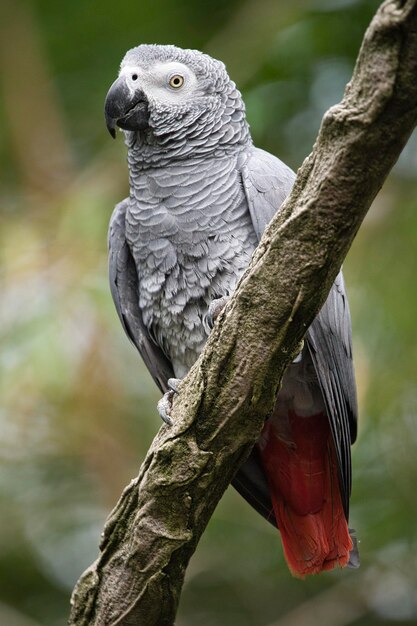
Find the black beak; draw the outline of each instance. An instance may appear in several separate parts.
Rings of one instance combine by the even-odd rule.
[[[149,116],[148,101],[143,91],[138,88],[132,93],[128,88],[125,77],[121,75],[112,85],[106,97],[105,104],[105,117],[107,127],[112,137],[116,138],[116,125],[123,129],[132,131],[145,130],[148,126]]]

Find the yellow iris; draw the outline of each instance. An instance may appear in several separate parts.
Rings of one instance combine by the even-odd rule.
[[[171,88],[178,89],[182,87],[184,83],[184,77],[181,75],[177,74],[170,77],[169,81],[169,85]]]

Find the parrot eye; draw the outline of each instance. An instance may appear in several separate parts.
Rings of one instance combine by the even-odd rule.
[[[174,74],[176,75],[171,76],[169,80],[169,86],[174,89],[178,89],[182,87],[184,83],[184,78],[183,76],[179,74]]]

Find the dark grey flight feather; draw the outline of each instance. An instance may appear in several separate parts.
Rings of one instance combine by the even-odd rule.
[[[357,405],[352,356],[350,314],[344,287],[343,276],[340,272],[322,309],[311,325],[305,337],[305,342],[312,359],[324,400],[335,445],[339,468],[343,507],[347,517],[349,508],[349,498],[351,490],[351,444],[356,440],[357,422]],[[259,241],[266,226],[291,190],[295,175],[287,166],[274,156],[261,150],[254,148],[242,169],[242,179],[246,194],[253,225]]]
[[[350,329],[350,314],[344,288],[343,274],[340,272],[322,309],[311,325],[306,336],[306,343],[313,361],[325,403],[335,446],[339,467],[342,492],[342,500],[346,515],[348,515],[351,486],[351,445],[356,440],[357,430],[357,409],[356,390],[353,369]]]

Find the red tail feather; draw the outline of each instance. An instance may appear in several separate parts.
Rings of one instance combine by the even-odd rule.
[[[348,562],[352,543],[343,509],[339,488],[337,466],[334,447],[327,418],[323,413],[307,417],[300,417],[291,411],[288,418],[292,442],[284,441],[279,437],[274,427],[274,422],[270,419],[264,427],[261,450],[262,460],[268,479],[275,516],[281,533],[285,557],[293,575],[302,578],[306,575],[345,566]]]

